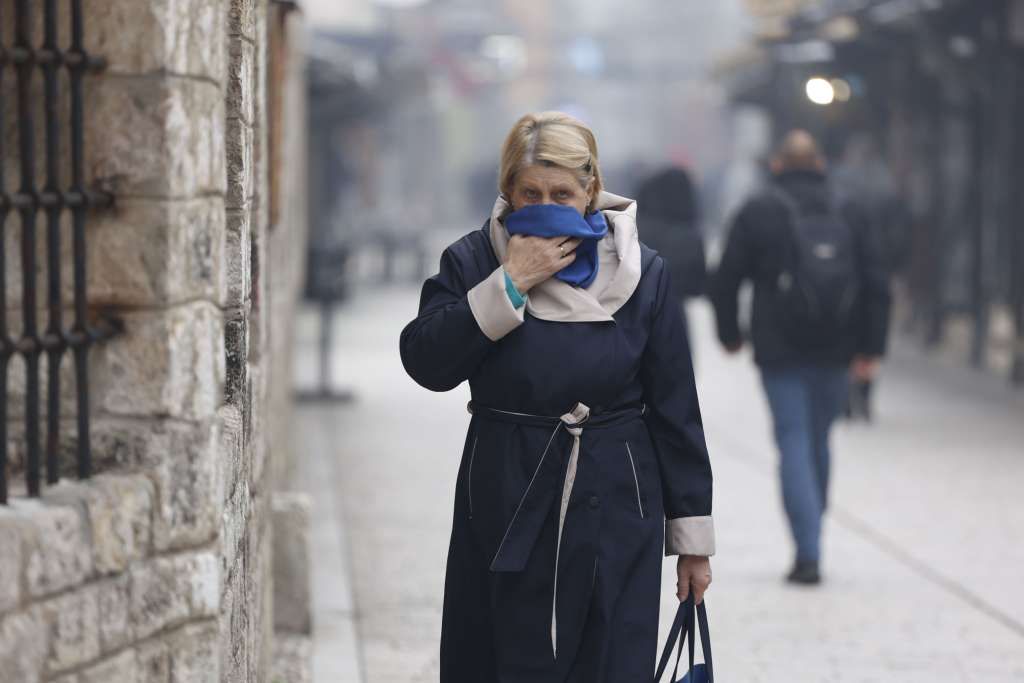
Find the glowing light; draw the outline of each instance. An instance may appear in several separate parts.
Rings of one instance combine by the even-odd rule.
[[[835,89],[830,81],[820,77],[816,77],[808,80],[806,84],[806,93],[808,98],[817,105],[826,106],[831,104],[835,101],[836,97]]]
[[[830,84],[833,90],[835,100],[839,102],[848,102],[852,96],[852,89],[850,85],[846,80],[839,78],[835,78],[830,81]]]

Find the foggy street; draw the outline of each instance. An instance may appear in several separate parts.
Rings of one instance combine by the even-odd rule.
[[[0,683],[648,683],[679,613],[678,585],[706,598],[710,649],[685,683],[805,683],[1024,683],[1024,0],[179,0],[0,0],[0,438]]]
[[[943,680],[1001,682],[1024,681],[1024,595],[1019,568],[1024,565],[1024,511],[1019,504],[1024,462],[1019,456],[1024,437],[1021,399],[997,380],[921,357],[898,343],[881,377],[875,424],[841,425],[836,434],[833,503],[825,534],[824,585],[809,589],[789,587],[781,580],[792,555],[775,477],[775,457],[761,388],[749,357],[727,358],[714,340],[709,309],[698,303],[691,308],[698,386],[715,475],[718,548],[708,600],[717,672],[721,681],[895,681],[909,683]],[[353,404],[298,406],[293,433],[302,471],[299,481],[314,497],[314,558],[315,680],[385,683],[437,681],[443,581],[455,477],[468,421],[466,384],[447,394],[433,394],[415,385],[403,372],[398,353],[398,333],[415,312],[418,292],[412,287],[360,292],[336,316],[334,385],[355,392]],[[300,322],[295,373],[300,386],[315,381],[316,319],[308,314]],[[674,613],[674,559],[664,564],[662,628]]]

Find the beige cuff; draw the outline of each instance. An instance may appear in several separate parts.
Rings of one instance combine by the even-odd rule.
[[[666,520],[665,533],[665,556],[678,555],[712,556],[715,552],[715,540],[714,525],[712,516],[703,516],[699,517],[684,517]]]
[[[505,276],[503,267],[499,266],[493,273],[474,287],[468,293],[468,302],[475,319],[483,333],[492,341],[497,341],[523,323],[525,306],[518,309],[514,307],[505,289]]]

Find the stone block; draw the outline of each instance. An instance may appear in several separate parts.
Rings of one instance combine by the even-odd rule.
[[[133,196],[186,198],[223,192],[225,185],[225,135],[224,96],[221,88],[213,83],[197,79],[155,76],[143,78],[109,75],[96,78],[86,101],[85,123],[87,175],[98,185],[112,192],[121,199]],[[118,135],[109,135],[110,130],[118,130]]]
[[[135,650],[127,650],[117,655],[87,668],[81,674],[81,683],[137,683],[139,679],[137,656]]]
[[[170,661],[167,643],[163,640],[154,640],[143,643],[137,647],[137,665],[138,683],[169,683],[170,677]]]
[[[233,209],[247,208],[252,197],[254,172],[253,163],[253,153],[254,135],[251,126],[239,118],[227,119],[225,131],[226,171],[226,205]]]
[[[227,118],[238,118],[252,126],[255,122],[255,110],[254,100],[256,73],[255,55],[256,50],[252,43],[248,40],[236,36],[229,39],[229,54],[227,74]]]
[[[224,374],[223,334],[222,315],[213,304],[197,302],[158,312],[137,312],[124,314],[125,332],[94,351],[93,384],[97,405],[112,415],[179,418],[186,420],[209,420],[221,403]]]
[[[22,591],[22,569],[24,557],[23,540],[25,521],[14,514],[5,506],[0,506],[0,555],[0,614],[6,613],[17,607],[21,599]]]
[[[310,540],[312,500],[306,493],[274,493],[271,505],[273,564],[274,631],[308,635],[312,633],[311,576],[312,550]]]
[[[190,577],[181,570],[186,569],[177,558],[157,558],[134,567],[131,572],[131,591],[130,618],[137,639],[146,638],[160,630],[187,621],[190,613]]]
[[[168,640],[171,665],[170,683],[217,683],[221,681],[219,668],[218,635],[216,624],[211,622],[186,626]]]
[[[65,589],[83,582],[92,572],[92,551],[87,527],[85,523],[83,506],[52,504],[44,500],[14,499],[9,507],[26,521],[25,570],[26,586],[30,597],[39,597]],[[43,490],[47,499],[57,499],[62,493],[62,485]]]
[[[115,650],[133,641],[134,637],[130,616],[131,596],[130,576],[128,573],[110,580],[101,582],[97,586],[97,600],[101,617],[99,623],[100,650],[105,653]]]
[[[193,556],[190,561],[190,587],[191,613],[193,617],[217,617],[220,607],[221,571],[220,561],[218,557],[212,553],[204,553]]]
[[[155,558],[145,563],[133,566],[131,573],[131,592],[130,619],[137,639],[143,639],[159,631],[185,622],[191,619],[217,616],[220,606],[220,567],[217,556],[210,552],[198,552]]]
[[[217,420],[207,420],[196,424],[160,420],[108,419],[96,420],[93,426],[92,435],[95,466],[99,469],[120,468],[140,471],[154,484],[152,530],[152,548],[160,552],[199,545],[213,539],[220,522],[221,499],[217,498],[222,486],[218,479],[221,463],[219,427]]]
[[[160,551],[198,544],[212,539],[216,532],[220,507],[217,498],[218,489],[216,460],[220,455],[217,450],[219,439],[216,424],[208,423],[201,429],[192,430],[176,428],[168,430],[168,456],[155,461],[152,475],[160,492],[159,503],[154,521],[154,546]]]
[[[222,283],[225,290],[220,298],[226,308],[241,307],[250,299],[251,271],[251,260],[250,209],[231,209],[226,213],[227,227],[226,225]]]
[[[98,213],[90,224],[87,267],[90,303],[103,306],[162,306],[205,298],[222,304],[224,296],[225,214],[221,198],[206,198],[189,201],[132,199],[121,200],[109,209]]]
[[[253,302],[251,317],[251,333],[252,359],[259,359],[267,348],[270,331],[270,318],[271,312],[268,307],[271,301],[268,273],[270,272],[268,254],[269,245],[266,218],[266,212],[263,207],[255,206],[253,211],[252,224],[251,268],[252,272],[251,295]]]
[[[41,617],[49,632],[49,648],[46,667],[50,674],[62,672],[95,659],[100,656],[98,592],[95,586],[85,586],[40,603],[38,607]]]
[[[99,475],[85,484],[89,492],[86,498],[86,507],[92,532],[94,563],[96,571],[100,573],[111,573],[123,571],[130,561],[146,556],[150,547],[154,489],[152,482],[144,476]]]
[[[256,32],[256,10],[255,6],[260,0],[230,0],[228,19],[228,30],[231,35],[239,35],[244,36],[250,39],[254,39]]]
[[[234,491],[235,486],[238,481],[248,481],[247,468],[247,461],[243,447],[242,422],[242,416],[237,406],[225,404],[218,411],[219,456],[217,460],[218,466],[218,500],[226,506]]]
[[[40,683],[48,644],[48,633],[38,610],[29,610],[0,617],[0,683]]]
[[[239,559],[225,576],[224,591],[222,597],[222,608],[218,621],[219,639],[221,643],[221,669],[225,681],[248,681],[253,679],[249,676],[249,662],[250,658],[246,636],[251,627],[251,614],[246,600],[244,583],[247,576]]]
[[[144,2],[136,0],[105,0],[89,4],[88,27],[85,36],[87,50],[108,59],[108,72],[130,74],[169,73],[197,76],[221,81],[225,66],[225,52],[223,42],[227,17],[223,3],[213,0],[155,0]]]
[[[234,568],[238,568],[240,554],[244,554],[243,544],[247,539],[246,533],[250,522],[251,497],[247,479],[239,479],[233,489],[232,494],[226,504],[222,520],[221,532],[222,566],[226,572]]]
[[[249,397],[248,389],[249,349],[249,321],[241,311],[235,311],[224,320],[225,367],[226,375],[224,399],[227,404],[244,407]]]

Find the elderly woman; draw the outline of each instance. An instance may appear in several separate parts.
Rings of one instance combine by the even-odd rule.
[[[407,372],[424,388],[447,392],[468,379],[471,388],[470,421],[457,482],[445,588],[441,648],[441,683],[630,683],[652,680],[656,652],[662,551],[676,556],[680,600],[693,590],[699,602],[711,579],[709,556],[713,554],[712,479],[686,337],[664,260],[638,240],[635,202],[603,191],[595,136],[583,123],[563,113],[527,114],[514,125],[502,148],[498,197],[489,221],[444,250],[438,274],[425,281],[417,317],[401,332],[401,356]]]

